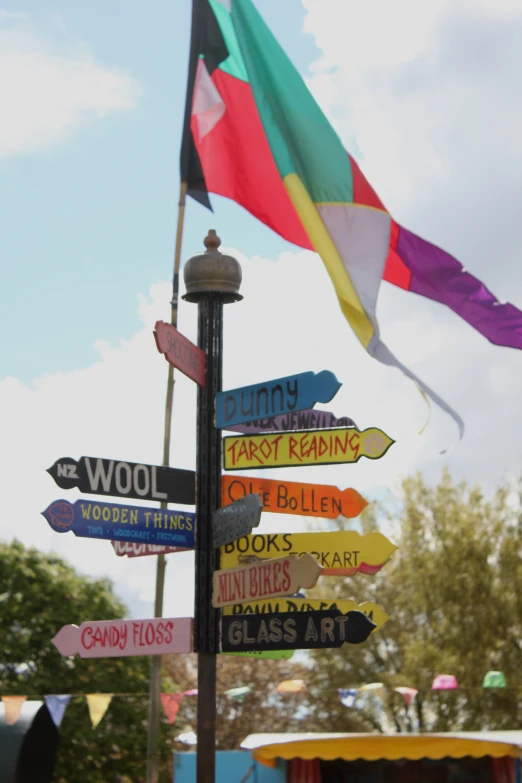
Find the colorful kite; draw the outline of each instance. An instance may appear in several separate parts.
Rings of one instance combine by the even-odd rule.
[[[368,353],[384,364],[398,367],[457,422],[462,436],[464,427],[460,416],[397,360],[380,338],[376,314],[378,292],[382,280],[446,305],[494,344],[522,349],[522,313],[510,304],[500,302],[452,256],[396,224],[311,95],[300,76],[263,21],[251,0],[193,0],[192,28],[187,97],[181,156],[181,177],[192,197],[210,208],[208,191],[233,199],[283,237],[297,245],[318,252],[329,273],[345,317]]]

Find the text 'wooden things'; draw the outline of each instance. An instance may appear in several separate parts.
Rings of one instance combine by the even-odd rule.
[[[84,500],[78,500],[73,504],[61,499],[49,505],[45,511],[41,512],[52,529],[60,533],[65,533],[71,530],[79,537],[109,540],[116,540],[186,548],[190,549],[194,548],[195,513],[189,512]]]

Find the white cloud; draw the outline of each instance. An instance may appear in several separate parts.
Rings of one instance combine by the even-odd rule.
[[[306,11],[305,30],[313,35],[322,57],[313,65],[309,85],[338,130],[347,148],[357,154],[368,177],[396,220],[457,255],[469,270],[483,276],[502,299],[522,294],[516,273],[520,256],[519,212],[522,201],[522,183],[519,175],[522,158],[522,108],[520,100],[522,85],[522,4],[508,0],[433,0],[427,4],[408,0],[361,3],[356,0],[302,0]]]
[[[456,440],[454,424],[436,409],[424,435],[417,434],[428,416],[425,404],[413,385],[399,373],[381,366],[364,354],[340,312],[328,277],[318,257],[304,251],[283,253],[276,263],[262,258],[246,259],[238,250],[230,249],[242,263],[244,302],[225,307],[224,388],[230,388],[307,370],[331,369],[344,384],[333,402],[326,407],[339,416],[351,415],[361,428],[379,426],[397,441],[385,457],[377,461],[362,459],[355,465],[285,469],[266,473],[270,477],[354,487],[371,498],[397,489],[399,477],[419,469],[435,480],[446,461],[457,476],[466,476],[490,489],[500,480],[518,470],[522,457],[522,442],[515,435],[522,425],[517,380],[520,376],[518,353],[494,348],[442,307],[427,307],[415,296],[387,289],[383,298],[381,320],[393,351],[454,405],[464,417],[469,428],[465,440],[442,459],[438,452]],[[148,297],[139,297],[138,310],[144,327],[129,340],[115,345],[102,341],[97,344],[99,361],[79,371],[44,376],[29,387],[10,377],[0,383],[0,474],[3,480],[1,536],[62,554],[83,572],[114,578],[119,594],[140,616],[151,614],[154,589],[154,558],[117,558],[108,542],[79,540],[71,533],[60,535],[51,530],[40,513],[51,501],[64,496],[74,501],[76,492],[59,490],[45,470],[59,457],[99,456],[156,464],[161,460],[166,363],[156,349],[152,333],[156,319],[168,319],[170,287],[167,283],[153,286]],[[171,464],[191,469],[195,466],[196,384],[177,373]],[[169,555],[164,611],[177,617],[193,613],[193,554]],[[305,529],[308,519],[264,513],[260,529],[267,532]],[[196,342],[196,305],[180,303],[180,331]]]
[[[13,156],[45,149],[66,139],[76,130],[90,121],[102,118],[112,113],[133,108],[139,94],[139,86],[136,80],[120,69],[98,64],[87,45],[66,40],[62,19],[60,43],[53,43],[51,30],[37,32],[29,15],[1,11],[0,16],[0,70],[3,76],[0,82],[0,103],[2,107],[2,121],[0,125],[0,157]]]

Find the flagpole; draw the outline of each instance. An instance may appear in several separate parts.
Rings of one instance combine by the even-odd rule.
[[[149,695],[149,719],[147,749],[147,766],[146,779],[147,783],[158,783],[159,771],[159,748],[162,656],[152,656]],[[188,186],[186,181],[182,181],[180,185],[177,226],[174,256],[173,279],[171,307],[171,324],[176,328],[178,319],[179,276],[186,197]],[[168,362],[168,373],[165,406],[163,455],[163,466],[169,466],[170,457],[171,431],[174,395],[174,367]],[[157,556],[154,617],[161,617],[163,613],[163,604],[166,562],[164,553]],[[167,503],[161,502],[161,508],[167,508]]]

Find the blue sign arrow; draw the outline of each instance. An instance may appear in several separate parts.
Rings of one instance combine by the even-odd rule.
[[[310,371],[216,394],[216,427],[220,429],[262,418],[271,417],[290,412],[313,408],[317,402],[330,402],[342,385],[333,373],[325,370],[316,374]]]
[[[72,530],[76,536],[89,538],[140,543],[188,548],[194,548],[195,514],[190,512],[119,504],[86,500],[77,500],[74,504],[61,499],[50,504],[42,514],[54,531],[62,533]]]

